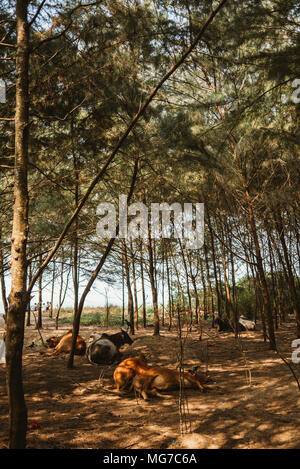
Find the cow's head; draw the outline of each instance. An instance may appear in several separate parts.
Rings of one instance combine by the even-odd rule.
[[[101,338],[102,334],[99,333],[94,331],[90,336],[88,340],[88,344],[90,344]]]
[[[192,367],[193,368],[187,370],[188,372],[194,375],[196,374],[198,369],[199,369],[199,366],[196,366]]]
[[[130,337],[127,332],[122,329],[121,330],[123,342],[125,344],[129,344],[130,346],[133,342],[133,341]]]

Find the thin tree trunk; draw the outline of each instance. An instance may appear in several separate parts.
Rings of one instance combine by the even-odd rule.
[[[121,259],[122,265],[122,326],[124,326],[125,322],[125,277],[124,268],[124,264],[123,255]]]
[[[275,329],[277,330],[279,326],[280,317],[278,314],[278,306],[276,288],[275,278],[274,271],[274,262],[270,238],[268,235],[268,246],[269,254],[270,262],[269,260],[270,266],[271,279],[272,285],[273,304],[275,323]]]
[[[203,292],[203,304],[204,318],[206,321],[208,314],[207,309],[207,292],[205,279],[203,265],[202,259],[200,258],[199,260],[200,264],[201,282],[202,282]]]
[[[165,290],[164,285],[165,278],[164,271],[164,248],[162,243],[162,263],[161,261],[162,271],[161,281],[162,289],[162,313],[161,317],[162,321],[162,325],[164,328],[165,324],[165,307],[164,294]]]
[[[55,316],[55,328],[58,329],[58,321],[60,312],[62,305],[62,301],[63,283],[63,279],[64,261],[64,250],[62,247],[61,271],[60,276],[60,281],[59,300],[57,310]]]
[[[168,307],[169,305],[169,325],[168,329],[170,332],[172,325],[172,321],[173,303],[171,288],[170,271],[170,269],[168,261],[168,256],[167,254],[165,259],[166,261],[167,283],[168,287],[168,298],[169,302]]]
[[[109,325],[109,316],[110,310],[108,298],[108,292],[106,289],[105,293],[106,303],[106,326],[108,329]]]
[[[31,304],[30,299],[27,306],[27,317],[26,326],[30,326],[31,324]],[[30,262],[29,267],[29,284],[32,278],[32,262]]]
[[[73,259],[73,276],[74,298],[74,319],[77,315],[78,310],[79,290],[79,285],[78,276],[79,272],[78,265],[78,217],[75,218],[73,231],[74,235],[73,248],[74,248]],[[79,201],[79,176],[78,161],[74,145],[74,123],[72,117],[71,121],[71,125],[70,129],[72,150],[73,156],[73,168],[75,185],[74,206],[75,210],[77,208]]]
[[[128,258],[127,253],[126,242],[122,240],[123,253],[123,257],[125,269],[126,281],[127,288],[128,302],[128,313],[130,325],[130,332],[133,336],[135,331],[134,322],[134,305],[132,292],[131,288],[130,273]]]
[[[216,259],[215,252],[214,237],[209,213],[207,210],[207,222],[210,234],[211,241],[212,257],[214,274],[216,290],[217,299],[217,303],[218,313],[217,311],[218,316],[220,316],[222,311],[221,293],[220,292],[218,279],[217,270]],[[214,323],[213,326],[214,328]]]
[[[7,319],[6,352],[6,380],[9,405],[9,449],[21,449],[26,447],[27,411],[24,397],[22,375],[22,356],[24,333],[25,313],[29,298],[26,288],[27,268],[26,250],[28,234],[28,200],[27,175],[28,153],[29,119],[28,71],[29,63],[29,28],[27,16],[28,1],[16,0],[16,9],[17,40],[16,49],[16,81],[15,85],[16,93],[15,118],[15,151],[13,220],[11,244],[11,276],[12,280],[11,291],[8,298],[9,304]]]
[[[4,257],[3,253],[2,236],[1,225],[0,228],[0,277],[1,287],[2,301],[5,315],[5,319],[6,319],[8,310],[8,304],[6,294],[6,290],[5,279],[3,261]]]
[[[214,296],[211,282],[210,275],[209,265],[208,258],[207,246],[208,245],[204,244],[204,249],[206,268],[207,276],[209,291],[210,291],[211,299],[212,318],[212,327],[214,327],[215,316],[214,307]]]
[[[180,239],[178,239],[181,251],[184,269],[186,280],[186,284],[188,300],[188,307],[191,312],[192,310],[192,305],[190,289],[189,282],[189,278],[186,260],[183,247],[181,242]],[[191,316],[191,320],[192,322],[192,318]]]
[[[227,304],[230,312],[231,312],[232,316],[234,329],[235,336],[237,339],[238,335],[238,319],[236,311],[232,302],[229,286],[227,273],[226,268],[226,257],[225,253],[224,234],[222,226],[221,228],[221,239],[222,259],[223,267],[224,279],[226,295]]]
[[[297,327],[297,337],[300,338],[300,304],[297,293],[295,282],[288,251],[285,238],[282,218],[280,213],[276,212],[274,216],[275,224],[281,244],[288,273],[288,284],[292,303],[293,311],[295,316]]]
[[[200,305],[199,296],[196,283],[196,275],[193,274],[192,267],[192,262],[190,256],[191,255],[187,255],[188,259],[190,275],[194,292],[195,300],[195,320],[196,324],[199,324],[200,322],[200,312],[199,314]]]
[[[230,234],[228,239],[230,250],[230,258],[231,268],[232,288],[232,299],[234,314],[234,320],[237,326],[238,324],[238,305],[236,291],[235,271],[234,264],[234,258],[232,248],[232,237]]]
[[[143,326],[145,329],[147,324],[146,309],[146,303],[145,284],[144,275],[143,256],[143,244],[141,239],[140,246],[140,272],[141,276],[142,292],[143,312]]]
[[[134,304],[134,309],[135,325],[135,329],[138,330],[138,307],[137,290],[136,281],[135,262],[135,256],[133,250],[133,244],[131,239],[130,244],[131,259],[132,267],[132,274],[133,284]]]
[[[38,280],[38,317],[37,321],[36,328],[40,330],[42,327],[42,272]],[[40,253],[39,258],[39,264],[43,263],[42,262],[42,256]]]
[[[55,259],[53,262],[52,285],[51,286],[51,298],[50,307],[49,316],[52,320],[53,316],[53,306],[54,294],[55,276]]]
[[[73,320],[72,339],[71,351],[68,359],[67,368],[73,368],[74,357],[76,345],[76,341],[78,336],[80,325],[80,320],[85,300],[91,288],[103,266],[115,242],[115,238],[111,238],[107,245],[106,249],[99,262],[96,268],[93,272],[82,294],[79,302],[78,309],[77,313]],[[134,191],[134,188],[138,172],[138,168],[139,162],[136,158],[130,189],[128,196],[128,202],[130,201]],[[133,307],[131,310],[131,333],[134,334],[133,313]],[[117,236],[119,233],[119,225],[117,225],[116,234]],[[126,264],[125,267],[126,270]],[[131,297],[132,300],[132,294]]]
[[[268,327],[268,333],[271,350],[276,350],[276,342],[273,319],[272,315],[272,311],[267,283],[264,271],[260,247],[257,232],[255,219],[251,201],[249,191],[247,185],[245,181],[243,181],[243,186],[244,190],[245,198],[247,204],[251,235],[252,235],[255,248],[257,267],[260,283],[262,289],[264,302],[264,313],[265,311]]]
[[[147,244],[149,260],[149,277],[151,286],[152,296],[153,309],[154,319],[154,331],[153,335],[159,335],[160,330],[158,309],[157,292],[155,278],[154,264],[153,255],[152,243],[150,233],[150,228],[148,225],[148,233]]]

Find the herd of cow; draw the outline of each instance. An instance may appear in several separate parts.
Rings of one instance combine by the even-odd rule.
[[[129,392],[134,391],[140,395],[145,399],[150,395],[157,396],[161,396],[160,391],[165,391],[179,388],[182,383],[186,387],[193,387],[203,392],[212,388],[208,385],[210,380],[206,375],[198,371],[198,367],[195,367],[182,373],[177,370],[173,370],[163,366],[150,367],[144,354],[132,358],[128,358],[122,361],[122,354],[119,349],[126,344],[130,345],[134,342],[130,337],[127,332],[122,329],[119,333],[111,334],[103,333],[101,334],[94,332],[90,337],[87,344],[81,336],[77,337],[75,355],[85,355],[91,364],[102,365],[118,364],[113,375],[115,385],[118,392]],[[46,342],[46,347],[54,349],[52,354],[56,355],[70,352],[72,341],[72,330],[60,337],[50,337]],[[228,321],[217,318],[215,322],[218,326],[220,332],[234,330]],[[255,329],[255,323],[244,319],[240,319],[239,324],[242,330],[251,330]]]
[[[87,345],[83,338],[79,335],[77,338],[75,354],[80,355],[86,355],[90,363],[100,365],[109,365],[115,363],[119,363],[116,368],[113,376],[117,392],[127,392],[134,391],[139,394],[146,400],[149,395],[158,396],[162,397],[159,391],[164,391],[179,388],[182,379],[185,387],[194,387],[204,392],[210,388],[206,385],[210,380],[206,375],[197,371],[198,367],[185,371],[182,377],[179,371],[170,369],[166,367],[150,367],[144,354],[132,358],[128,358],[120,362],[122,355],[119,349],[126,344],[132,345],[133,341],[130,337],[127,332],[121,329],[117,334],[93,333],[90,337]],[[69,352],[71,348],[72,338],[72,331],[70,330],[61,337],[50,337],[46,342],[46,347],[54,349],[52,354],[56,355],[63,352]]]

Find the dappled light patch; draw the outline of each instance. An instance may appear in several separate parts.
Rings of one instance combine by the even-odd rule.
[[[225,436],[222,434],[216,434],[213,436],[202,434],[194,433],[177,438],[167,449],[218,449],[222,447],[225,442]]]

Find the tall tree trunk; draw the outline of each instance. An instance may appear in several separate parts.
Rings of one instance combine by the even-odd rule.
[[[145,284],[144,274],[143,255],[143,246],[142,241],[141,239],[140,246],[140,273],[141,277],[142,293],[143,313],[143,326],[145,329],[147,324],[146,309],[146,303]]]
[[[7,318],[6,353],[6,379],[9,404],[9,448],[14,449],[21,449],[26,447],[27,412],[23,389],[22,372],[22,356],[24,333],[25,313],[29,298],[26,290],[27,264],[26,251],[28,232],[28,198],[27,175],[28,153],[29,118],[28,72],[29,62],[29,27],[27,17],[28,0],[16,0],[16,9],[17,38],[16,51],[16,75],[15,138],[14,192],[13,220],[11,244],[11,276],[12,280],[11,289],[8,299],[9,303]]]
[[[201,282],[202,282],[203,292],[203,303],[204,319],[206,320],[208,316],[207,305],[207,292],[205,279],[203,265],[202,259],[200,258],[199,260],[200,264]]]
[[[134,308],[133,297],[131,288],[130,273],[128,258],[127,253],[126,242],[122,240],[123,257],[125,269],[126,280],[128,299],[128,313],[130,325],[130,332],[133,336],[135,331],[134,324]]]
[[[221,240],[222,258],[223,268],[226,297],[228,308],[232,315],[234,331],[236,339],[238,336],[238,320],[237,313],[234,307],[231,296],[228,279],[226,265],[226,261],[224,233],[223,229],[221,225],[222,222],[220,220],[221,234]]]
[[[38,280],[38,318],[37,320],[36,329],[41,329],[42,327],[42,276],[43,274],[41,273]],[[42,256],[40,253],[39,258],[39,263],[41,266],[42,260]]]
[[[190,289],[189,281],[189,277],[187,265],[184,250],[182,244],[179,238],[178,237],[178,241],[180,246],[182,256],[183,264],[186,280],[186,285],[188,300],[188,307],[191,312],[192,310],[192,305]],[[192,315],[191,317],[191,323],[192,321]]]
[[[138,328],[138,307],[137,288],[136,281],[135,262],[135,255],[133,249],[133,244],[131,239],[130,244],[130,251],[131,255],[132,271],[133,286],[134,300],[134,308],[135,326],[136,331]]]
[[[55,328],[58,329],[58,324],[59,316],[62,305],[62,300],[63,286],[63,282],[64,264],[64,250],[62,247],[61,271],[60,274],[60,287],[59,294],[58,305],[55,316]]]
[[[27,306],[27,317],[26,326],[30,326],[31,324],[31,304],[30,299]],[[29,284],[32,278],[32,262],[30,262],[29,267]]]
[[[243,180],[243,186],[244,190],[245,198],[247,205],[250,226],[250,230],[253,240],[255,249],[256,257],[257,267],[260,283],[262,289],[264,304],[264,310],[268,326],[268,332],[270,347],[272,350],[276,350],[276,342],[272,312],[268,288],[263,266],[261,251],[258,238],[255,219],[248,187],[245,180]]]
[[[152,242],[150,232],[150,228],[148,225],[148,233],[147,244],[149,260],[149,277],[151,286],[152,296],[153,309],[154,319],[154,331],[153,335],[159,335],[160,330],[159,319],[158,306],[157,293],[155,277],[154,263],[153,254]]]
[[[293,311],[295,316],[297,327],[297,337],[300,338],[300,303],[298,297],[293,273],[288,251],[284,234],[284,230],[282,218],[280,212],[275,212],[274,216],[276,229],[278,233],[279,239],[280,240],[288,273],[288,284],[292,303]]]
[[[278,314],[278,315],[280,318],[281,322],[285,322],[286,320],[286,308],[284,307],[282,311],[282,307],[281,303],[282,299],[281,291],[279,283],[279,274],[278,270],[275,274],[275,279],[277,295]]]
[[[267,225],[267,233],[268,237],[272,244],[276,252],[278,261],[282,270],[284,278],[286,282],[289,294],[290,299],[291,297],[291,292],[289,280],[288,271],[284,260],[282,254],[269,226]],[[279,272],[276,272],[276,286],[277,294],[278,298],[281,298],[282,280],[281,278],[280,280]],[[282,309],[281,308],[281,300],[278,300],[279,311]],[[283,312],[284,317],[285,319],[286,311],[286,307],[284,307]],[[285,296],[285,288],[283,288],[283,299]],[[281,318],[281,313],[279,312],[279,313]]]
[[[74,317],[77,317],[79,294],[79,285],[78,276],[79,272],[78,265],[78,217],[75,218],[73,232],[74,236],[73,245],[74,250],[73,257],[73,276],[74,298]],[[78,161],[74,144],[74,123],[72,117],[71,121],[71,125],[70,129],[72,150],[73,156],[73,167],[75,188],[74,201],[74,206],[75,210],[78,206],[79,198],[79,176]]]
[[[2,237],[1,224],[0,226],[0,277],[1,289],[2,301],[5,315],[5,319],[6,319],[8,310],[8,304],[6,294],[6,288],[5,281],[4,268],[3,261],[4,257],[3,252]]]
[[[52,283],[51,288],[51,300],[50,305],[49,316],[52,320],[53,316],[53,306],[54,294],[55,276],[55,259],[53,262]]]
[[[193,288],[194,292],[195,300],[195,320],[196,324],[199,324],[200,322],[200,318],[199,314],[200,306],[199,296],[196,283],[196,276],[197,275],[193,274],[192,267],[192,261],[189,254],[188,255],[189,270]]]
[[[218,279],[217,270],[216,260],[215,251],[214,237],[210,216],[208,210],[207,213],[207,222],[210,234],[211,242],[212,255],[213,267],[215,281],[217,300],[217,306],[218,310],[217,312],[218,316],[220,316],[222,311],[222,305],[221,296]],[[214,328],[214,323],[213,326]]]
[[[124,326],[125,322],[125,279],[124,264],[123,255],[121,259],[122,265],[122,326]]]
[[[172,322],[173,304],[173,300],[172,295],[171,286],[170,269],[168,259],[168,253],[165,258],[166,264],[167,279],[168,291],[168,299],[169,305],[168,303],[169,315],[169,323],[168,330],[170,331],[172,326]]]
[[[181,280],[180,279],[179,272],[177,266],[176,260],[172,259],[173,263],[173,265],[177,280],[177,296],[179,300],[180,296],[181,296],[180,312],[181,310],[182,312],[185,308],[185,295]]]
[[[273,304],[275,323],[275,329],[277,330],[279,326],[280,317],[278,314],[278,303],[277,298],[276,285],[274,271],[274,261],[271,243],[269,235],[268,238],[268,243],[269,259],[271,278],[272,286]]]
[[[204,249],[206,268],[207,276],[209,291],[210,291],[211,299],[212,318],[212,327],[214,327],[215,316],[214,307],[214,297],[211,280],[210,277],[210,272],[208,258],[207,246],[208,245],[204,244]]]
[[[232,300],[234,311],[234,323],[235,321],[237,325],[238,323],[238,305],[236,291],[235,271],[234,264],[234,257],[232,247],[232,235],[229,234],[228,239],[229,246],[230,250],[230,257],[231,269],[232,289]]]
[[[165,276],[164,267],[165,269],[164,262],[164,246],[162,242],[162,258],[161,262],[162,270],[161,280],[162,290],[162,313],[161,317],[162,321],[162,325],[164,328],[165,324],[165,305],[164,294],[165,290],[164,286]]]
[[[106,304],[106,326],[108,329],[109,325],[109,317],[110,309],[108,295],[108,291],[106,288],[105,292]]]

